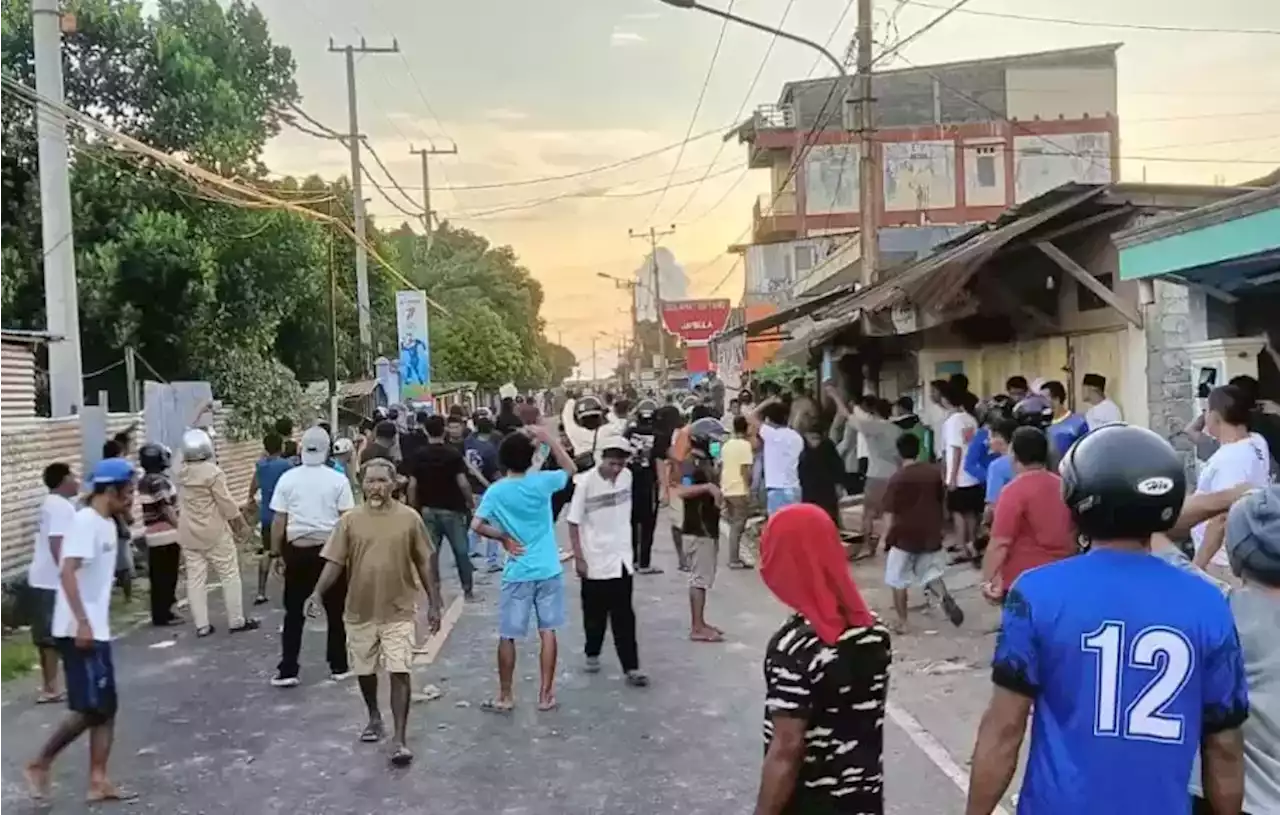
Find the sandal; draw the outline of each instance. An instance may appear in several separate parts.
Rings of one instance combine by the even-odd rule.
[[[57,704],[65,701],[66,697],[65,693],[61,692],[49,693],[41,692],[37,697],[35,703],[37,705]]]
[[[496,699],[486,699],[481,703],[480,708],[483,711],[497,714],[508,715],[512,713],[514,709],[514,703],[504,703]]]
[[[137,792],[121,788],[114,785],[108,785],[107,787],[96,790],[91,790],[86,797],[86,803],[115,802],[126,802],[136,800],[139,796]]]
[[[256,606],[265,604],[269,602],[269,598],[264,594],[259,594],[253,599],[252,604]]]
[[[359,740],[364,743],[375,743],[381,741],[385,732],[383,722],[379,720],[369,722],[359,736]]]
[[[753,569],[753,566],[743,561],[733,561],[728,564],[728,568],[736,570],[749,570]]]
[[[411,763],[414,757],[412,752],[404,745],[399,745],[391,752],[389,760],[392,765],[399,768],[408,767]]]
[[[209,625],[197,629],[195,633],[198,638],[204,638],[216,633],[216,627]]]
[[[716,643],[723,642],[725,638],[723,634],[714,630],[710,630],[705,632],[695,632],[690,634],[690,640],[695,642]]]
[[[230,628],[229,632],[233,634],[256,630],[261,627],[261,621],[255,618],[246,618],[242,624]]]

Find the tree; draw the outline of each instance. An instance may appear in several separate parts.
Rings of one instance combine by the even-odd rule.
[[[432,379],[440,381],[474,381],[484,388],[493,389],[517,377],[524,356],[520,340],[514,332],[505,325],[502,317],[490,307],[482,303],[470,303],[444,317],[435,317],[430,332],[430,345],[433,370]]]
[[[571,376],[577,365],[577,358],[569,348],[553,343],[547,343],[545,347],[550,375],[549,385],[554,386],[558,385]]]

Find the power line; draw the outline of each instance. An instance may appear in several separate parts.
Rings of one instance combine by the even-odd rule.
[[[760,79],[779,37],[776,32],[771,38],[739,107],[733,118],[735,122],[740,122],[745,111],[750,102],[752,94]],[[690,204],[701,188],[700,184],[693,189],[683,203],[671,216],[670,220],[676,220]],[[775,28],[780,29],[784,26],[794,4],[795,0],[789,0]],[[716,162],[727,144],[727,140],[722,139],[711,162],[712,166]],[[739,182],[735,182],[730,191],[737,186]],[[707,174],[711,173],[709,164]],[[706,180],[705,174],[702,181]]]
[[[1002,12],[974,10],[964,10],[963,13],[979,16],[1042,23],[1047,23],[1080,27],[1137,30],[1173,33],[1192,33],[1201,34],[1208,33],[1246,35],[1280,36],[1280,30],[1272,29],[1248,29],[1217,27],[1204,27],[1080,20],[1076,19],[1034,16]],[[902,2],[921,7],[939,9],[944,7],[919,0],[900,0]]]
[[[674,163],[668,177],[668,187],[678,169],[702,106],[728,27],[729,19],[723,19],[708,67],[686,130],[686,134],[680,146]],[[666,189],[659,197],[645,220],[651,222],[665,200]],[[729,0],[727,11],[732,12],[736,0]]]
[[[396,190],[415,208],[421,208],[396,180],[371,144],[367,138],[363,138],[364,145],[378,166]],[[383,191],[383,196],[394,206],[412,217],[421,217],[421,213],[410,212],[394,202]],[[377,186],[370,173],[362,166],[371,183]]]

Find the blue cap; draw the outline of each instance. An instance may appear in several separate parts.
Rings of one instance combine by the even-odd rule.
[[[120,484],[132,481],[135,475],[134,467],[129,461],[123,458],[116,457],[101,460],[93,468],[88,479],[91,484],[98,485]]]

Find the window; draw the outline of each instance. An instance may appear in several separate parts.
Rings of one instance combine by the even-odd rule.
[[[996,178],[995,159],[994,155],[985,155],[980,151],[976,161],[977,179],[978,186],[984,188],[994,188],[996,185]]]
[[[811,245],[797,245],[795,248],[795,269],[798,274],[806,272],[814,266],[815,262],[815,248]]]
[[[1084,312],[1098,310],[1106,307],[1106,303],[1092,291],[1077,282],[1077,312]],[[1111,272],[1095,276],[1098,281],[1110,290],[1114,290],[1113,277]]]

